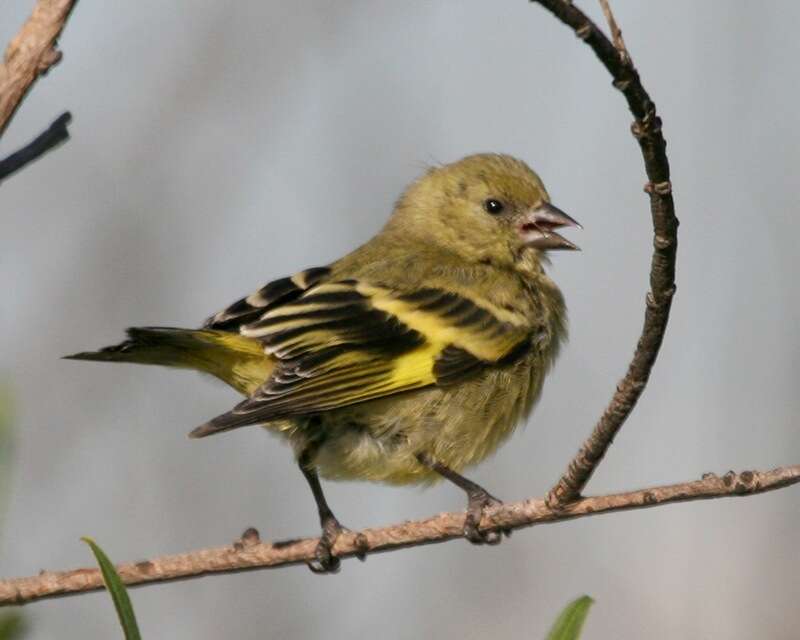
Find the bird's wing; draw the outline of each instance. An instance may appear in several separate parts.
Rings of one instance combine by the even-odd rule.
[[[244,425],[324,411],[426,386],[451,384],[489,365],[505,362],[530,344],[531,328],[522,314],[440,289],[424,288],[411,292],[398,292],[389,287],[354,280],[317,284],[293,299],[269,308],[256,319],[240,327],[241,335],[258,339],[277,362],[273,375],[249,398],[229,412],[194,430],[191,435],[198,437]]]
[[[272,281],[250,295],[237,301],[209,318],[203,324],[203,328],[230,331],[239,331],[240,327],[256,320],[267,311],[280,305],[297,299],[310,288],[326,280],[330,274],[330,270],[327,266],[307,269],[292,276]]]

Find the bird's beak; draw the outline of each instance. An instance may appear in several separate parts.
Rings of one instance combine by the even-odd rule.
[[[550,203],[544,203],[525,214],[518,226],[518,232],[524,244],[542,250],[553,250],[557,249],[580,250],[577,246],[554,231],[555,229],[568,226],[582,228],[577,221]]]

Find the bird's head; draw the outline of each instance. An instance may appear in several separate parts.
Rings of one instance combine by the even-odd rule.
[[[551,204],[547,192],[538,175],[523,162],[507,155],[491,154],[479,154],[466,157],[454,163],[432,168],[408,188],[399,201],[389,225],[420,238],[442,243],[468,260],[515,261],[525,253],[562,249],[574,250],[579,248],[556,232],[560,227],[581,226],[578,222]]]

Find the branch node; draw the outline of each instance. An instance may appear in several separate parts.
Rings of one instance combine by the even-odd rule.
[[[669,248],[674,244],[674,240],[672,238],[657,234],[654,237],[654,248],[660,251],[663,251]]]
[[[544,500],[547,507],[556,514],[561,514],[570,503],[578,501],[583,498],[578,494],[574,493],[574,489],[565,485],[566,483],[560,482],[547,493]]]
[[[649,127],[653,125],[653,123],[657,121],[656,107],[654,103],[648,98],[643,100],[644,116],[640,119],[642,123],[645,127]],[[660,122],[656,123],[660,126]]]
[[[627,78],[621,78],[619,79],[615,79],[612,83],[612,85],[623,93],[627,91],[632,83],[631,79]]]
[[[260,537],[258,530],[254,527],[248,527],[243,533],[241,537],[241,541],[244,546],[253,546],[261,542]]]
[[[657,183],[649,182],[645,183],[644,187],[644,191],[649,194],[656,194],[664,196],[672,194],[672,186],[671,181],[664,181]]]
[[[638,119],[633,122],[631,126],[631,132],[636,139],[640,141],[646,137],[653,136],[661,133],[662,127],[662,120],[656,115],[654,107],[652,111],[648,111],[642,119]],[[662,144],[667,144],[661,139]]]
[[[150,574],[154,571],[155,565],[150,560],[145,560],[135,563],[135,568],[144,574]]]
[[[355,554],[357,558],[362,561],[366,561],[367,553],[370,549],[369,541],[366,535],[362,532],[358,532],[355,536],[354,540]]]
[[[664,299],[669,299],[673,298],[677,290],[677,285],[673,283],[671,286],[659,292],[659,296]]]
[[[585,41],[591,36],[592,32],[592,23],[588,22],[575,30],[575,34],[580,38]]]
[[[51,48],[43,53],[38,62],[37,71],[39,75],[46,75],[50,68],[59,63],[63,56],[62,52],[55,48]]]
[[[656,299],[656,293],[651,291],[647,293],[646,300],[646,304],[648,308],[655,311],[660,309],[665,305],[669,304],[676,291],[677,287],[674,285],[670,287],[659,291],[657,295],[658,299]],[[640,383],[642,388],[644,387],[644,383]]]

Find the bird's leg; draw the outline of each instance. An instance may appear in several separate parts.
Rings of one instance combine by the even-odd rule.
[[[340,567],[340,560],[332,553],[332,549],[340,533],[345,530],[340,524],[328,505],[323,492],[316,469],[312,464],[313,448],[308,448],[302,452],[298,460],[299,466],[313,494],[318,510],[322,532],[316,551],[316,561],[309,564],[309,568],[316,573],[337,573]]]
[[[468,499],[467,513],[464,526],[464,534],[467,539],[474,544],[500,544],[503,533],[510,537],[510,530],[482,532],[478,527],[485,508],[503,503],[479,485],[457,473],[427,454],[421,453],[416,456],[422,465],[434,471],[466,492]]]

